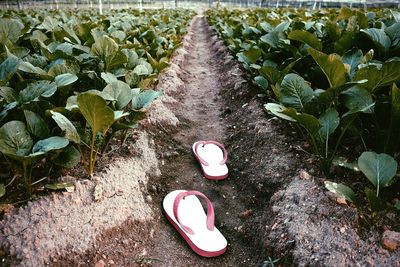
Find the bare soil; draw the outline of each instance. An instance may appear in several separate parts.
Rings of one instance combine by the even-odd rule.
[[[380,243],[380,232],[371,228],[367,234],[361,234],[356,208],[338,205],[335,198],[326,191],[315,160],[308,152],[308,144],[301,140],[291,127],[265,114],[262,110],[262,103],[267,101],[245,81],[245,75],[202,15],[198,15],[194,19],[184,40],[184,46],[178,50],[169,69],[160,76],[159,86],[164,92],[164,97],[154,105],[147,124],[141,125],[146,134],[150,150],[156,150],[158,165],[148,172],[146,179],[138,179],[142,196],[133,196],[143,200],[142,206],[135,204],[136,209],[151,208],[144,217],[134,215],[124,220],[114,220],[114,227],[104,227],[99,231],[92,231],[86,250],[77,250],[76,246],[82,241],[78,238],[52,256],[44,264],[51,266],[259,266],[273,266],[269,261],[281,266],[400,266],[400,251],[390,252],[383,249]],[[213,201],[216,214],[216,225],[228,240],[228,251],[220,257],[209,259],[198,256],[191,250],[180,235],[163,216],[161,206],[162,198],[169,192],[178,189],[190,189],[202,191]],[[220,181],[211,181],[204,178],[198,165],[191,153],[192,142],[209,139],[225,143],[229,153],[230,178]],[[118,211],[103,211],[108,214]],[[26,262],[20,265],[29,266]],[[161,175],[157,174],[159,168]]]

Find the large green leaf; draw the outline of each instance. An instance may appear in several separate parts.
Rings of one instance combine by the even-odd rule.
[[[18,103],[16,102],[12,102],[8,104],[3,107],[3,110],[1,110],[0,115],[0,121],[1,121],[7,117],[7,116],[10,112],[11,111],[15,108],[17,107]]]
[[[67,146],[69,143],[68,139],[62,137],[56,136],[54,136],[49,138],[38,141],[33,147],[32,150],[33,153],[29,156],[35,156],[44,154],[50,151],[55,150],[61,149]]]
[[[310,102],[313,96],[313,91],[312,89],[301,76],[291,73],[293,74],[287,74],[284,78],[281,84],[280,89],[280,100],[283,105],[294,108],[300,111],[303,110],[305,105]]]
[[[385,30],[386,32],[391,38],[393,40],[396,38],[400,38],[400,22],[397,22],[395,23],[389,27],[388,26]]]
[[[134,87],[135,86],[140,82],[140,78],[138,74],[133,71],[130,71],[125,74],[125,81],[130,87]]]
[[[299,41],[309,45],[309,46],[318,50],[322,50],[322,44],[320,40],[313,34],[307,31],[303,30],[295,30],[291,32],[290,32],[288,36],[289,39]]]
[[[355,113],[359,112],[366,113],[373,113],[374,111],[374,107],[375,103],[372,98],[372,95],[366,90],[357,85],[352,87],[346,91],[342,92],[343,100],[344,105],[350,110],[346,113],[346,115]]]
[[[19,20],[13,19],[2,18],[1,20],[0,18],[0,43],[5,44],[7,44],[9,40],[13,43],[17,42],[20,36],[21,36],[21,32],[24,28],[24,26]]]
[[[101,75],[102,79],[108,84],[115,82],[119,81],[118,80],[116,76],[114,74],[106,72],[102,72]]]
[[[80,109],[78,107],[77,100],[77,96],[75,95],[71,96],[67,99],[67,102],[65,108],[70,111],[76,110]]]
[[[384,29],[370,28],[369,29],[365,29],[359,30],[368,36],[378,47],[384,50],[388,50],[389,49],[391,45],[391,41],[390,39],[385,32]]]
[[[136,110],[147,107],[150,103],[161,95],[161,92],[152,90],[146,90],[139,93],[137,91],[133,91],[132,104],[132,108]]]
[[[279,45],[280,37],[278,32],[277,32],[274,31],[262,36],[261,36],[260,40],[265,43],[266,43],[273,48],[277,48]]]
[[[353,49],[348,51],[342,56],[343,63],[348,64],[348,65],[350,68],[349,74],[351,78],[353,77],[358,66],[363,58],[363,54],[361,50],[359,49]]]
[[[164,69],[169,66],[168,59],[169,58],[162,58],[159,60],[157,60],[154,58],[148,53],[146,53],[147,57],[148,60],[152,67],[159,72],[163,70]]]
[[[4,98],[5,99],[7,103],[11,103],[15,101],[16,101],[16,93],[14,89],[10,87],[0,87],[0,97]]]
[[[362,87],[366,88],[368,91],[373,92],[378,88],[384,86],[393,85],[391,84],[400,80],[400,60],[396,60],[389,61],[382,64],[371,63],[364,66],[357,71],[354,78],[355,81],[364,80],[368,80],[368,82],[363,84]]]
[[[333,108],[330,108],[324,112],[319,119],[321,126],[319,133],[322,139],[326,141],[329,140],[329,136],[334,132],[339,125],[340,121],[339,117],[339,113]]]
[[[92,46],[91,50],[93,54],[99,57],[104,61],[105,65],[105,71],[110,71],[117,67],[118,67],[127,62],[127,57],[124,53],[120,51],[117,43],[111,38],[105,35],[96,40]]]
[[[46,30],[51,32],[56,31],[60,28],[61,21],[59,21],[55,18],[51,16],[46,16],[44,19],[44,20],[41,25],[41,28],[47,29]]]
[[[396,22],[400,22],[400,12],[395,10],[390,10],[391,13]]]
[[[255,64],[261,55],[261,51],[260,48],[256,47],[253,47],[249,49],[244,51],[243,54],[251,63]]]
[[[48,75],[52,75],[50,76],[55,77],[62,74],[68,73],[77,74],[80,72],[80,68],[77,62],[71,60],[67,60],[62,58],[52,61],[49,65]]]
[[[376,193],[377,197],[379,195],[379,191],[381,187],[385,187],[389,185],[396,174],[397,170],[397,162],[390,156],[384,153],[378,154],[374,152],[365,152],[359,157],[358,162],[359,168],[370,181],[377,189]]]
[[[10,156],[18,156],[20,157],[28,155],[31,151],[33,142],[28,132],[24,123],[20,121],[10,121],[2,126],[0,129],[0,151],[4,154]]]
[[[48,136],[49,134],[49,130],[47,125],[45,121],[37,114],[33,112],[28,110],[24,110],[24,114],[26,119],[27,124],[27,128],[30,133],[40,138],[44,138]]]
[[[139,61],[139,64],[134,68],[133,72],[137,74],[138,75],[151,75],[153,73],[153,69],[150,63],[141,58]]]
[[[112,82],[106,86],[103,90],[103,93],[105,93],[116,99],[115,107],[120,110],[124,108],[130,102],[132,98],[132,94],[130,86],[124,82],[120,81],[114,81],[116,82]]]
[[[346,81],[346,70],[340,56],[336,54],[327,55],[312,48],[311,47],[308,51],[322,70],[326,76],[328,80],[331,87],[337,87],[343,85]]]
[[[132,49],[122,49],[121,51],[125,54],[127,58],[126,69],[132,69],[139,63],[138,58],[139,60],[139,57],[136,52]]]
[[[335,182],[325,181],[325,187],[330,191],[336,194],[341,197],[343,197],[348,201],[355,203],[357,200],[356,195],[353,190],[349,187],[345,185],[336,183]]]
[[[57,90],[57,87],[55,83],[47,81],[42,80],[30,84],[24,89],[19,93],[18,101],[22,104],[23,103],[28,103],[32,101],[38,101],[39,97],[43,97],[47,98],[52,96]]]
[[[295,109],[291,108],[287,108],[281,112],[283,114],[290,117],[296,121],[304,128],[305,128],[308,133],[313,137],[317,136],[318,131],[321,127],[321,125],[317,118],[309,114],[303,113],[298,113]]]
[[[28,73],[37,75],[43,79],[50,79],[51,77],[51,76],[47,74],[47,72],[42,69],[38,67],[33,66],[30,62],[21,62],[18,67],[18,70]]]
[[[0,85],[6,85],[7,83],[11,78],[17,71],[21,60],[15,56],[13,55],[10,56],[0,64]]]
[[[331,40],[336,41],[340,38],[341,34],[341,31],[337,23],[333,21],[328,21],[324,24],[326,31],[326,32],[328,36]]]
[[[105,133],[110,127],[114,122],[114,113],[112,109],[108,107],[106,101],[102,97],[89,93],[86,93],[78,95],[77,100],[78,106],[80,111],[85,118],[88,123],[91,127],[94,136],[95,135],[100,132],[104,135]]]
[[[80,162],[81,156],[80,152],[73,146],[68,146],[61,152],[55,160],[54,163],[65,168],[72,168],[74,167]]]
[[[77,144],[80,144],[81,139],[75,127],[70,120],[60,113],[54,111],[50,111],[52,115],[52,117],[57,124],[65,133],[65,137],[69,140]]]
[[[266,111],[282,119],[294,122],[296,122],[296,120],[289,116],[285,115],[282,112],[287,108],[283,106],[275,103],[268,103],[264,105],[265,112]]]
[[[264,66],[258,70],[260,74],[268,80],[271,84],[275,84],[280,81],[282,77],[281,73],[276,67],[268,66]]]
[[[262,76],[256,76],[255,78],[254,76],[254,80],[257,85],[264,90],[267,90],[269,85],[268,80]]]
[[[54,80],[58,88],[63,87],[70,85],[74,83],[78,80],[78,77],[74,74],[68,73],[64,73],[66,74],[61,74],[55,77]]]

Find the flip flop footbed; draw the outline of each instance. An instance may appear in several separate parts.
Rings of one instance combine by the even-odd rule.
[[[186,190],[177,190],[169,193],[163,200],[163,208],[166,215],[169,220],[197,254],[207,257],[212,257],[220,255],[226,251],[227,245],[227,241],[225,238],[215,226],[212,231],[207,228],[207,216],[203,208],[199,199],[195,195],[188,196],[181,200],[178,209],[179,218],[182,224],[193,229],[194,234],[187,233],[180,225],[181,225],[174,216],[173,208],[174,202],[178,194]]]
[[[222,152],[221,148],[214,144],[207,144],[203,145],[201,144],[197,146],[197,155],[195,149],[197,143],[194,143],[192,148],[195,155],[199,157],[205,161],[210,165],[206,166],[200,162],[203,171],[206,177],[212,179],[222,179],[228,177],[228,169],[226,164],[220,164],[224,157],[223,150]]]

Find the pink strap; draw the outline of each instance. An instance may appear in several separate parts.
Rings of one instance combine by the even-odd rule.
[[[195,195],[203,197],[206,200],[207,204],[207,228],[211,231],[215,230],[214,229],[214,219],[215,221],[214,209],[212,203],[203,193],[196,191],[184,191],[186,192],[182,192],[177,195],[174,201],[173,208],[173,212],[176,219],[182,228],[188,233],[193,235],[194,233],[192,229],[182,224],[179,218],[178,213],[178,207],[181,200],[190,195]]]
[[[228,156],[228,154],[223,144],[220,143],[215,141],[199,141],[195,144],[194,151],[196,156],[202,165],[209,166],[209,163],[207,162],[199,156],[198,151],[198,149],[199,145],[203,145],[203,147],[208,144],[212,144],[216,145],[222,149],[223,151],[223,159],[220,163],[220,165],[224,165],[226,163]]]

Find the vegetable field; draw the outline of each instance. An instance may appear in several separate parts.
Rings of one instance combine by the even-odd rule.
[[[212,8],[198,11],[178,9],[150,10],[119,9],[100,12],[86,9],[64,10],[0,10],[0,188],[0,261],[7,266],[293,266],[301,265],[342,266],[398,266],[400,254],[400,186],[398,170],[400,147],[400,11],[396,9],[356,9],[344,7],[338,9],[271,8],[231,9]],[[163,216],[160,204],[169,192],[180,189],[202,191],[215,206],[215,225],[229,242],[224,255],[209,259],[197,256]],[[205,178],[191,151],[193,144],[200,140],[215,140],[225,144],[228,155],[229,178],[215,182]]]
[[[210,20],[230,49],[248,72],[255,84],[273,101],[264,105],[264,109],[272,115],[296,125],[300,134],[309,142],[311,151],[319,160],[321,172],[333,181],[325,181],[326,188],[358,206],[362,206],[360,198],[366,198],[371,219],[384,210],[398,208],[400,203],[386,204],[398,197],[398,186],[392,186],[396,183],[397,163],[393,157],[399,153],[398,137],[400,132],[399,110],[400,102],[400,91],[396,83],[400,82],[400,13],[393,10],[372,10],[366,13],[362,11],[343,8],[339,10],[320,10],[316,11],[287,9],[276,10],[272,12],[263,10],[237,11],[208,11]],[[334,180],[335,176],[332,167],[336,165],[362,172],[370,183],[365,187],[363,196],[358,195],[349,187]],[[352,141],[352,152],[341,154],[342,146]]]
[[[40,162],[40,166],[50,171],[53,165],[68,168],[72,168],[81,162],[89,175],[93,175],[97,154],[105,152],[114,137],[119,137],[124,144],[127,131],[136,127],[137,121],[145,117],[144,109],[161,93],[150,89],[157,78],[158,73],[168,66],[169,58],[180,42],[192,13],[185,14],[181,11],[172,11],[161,14],[157,11],[142,13],[135,11],[111,12],[105,15],[100,15],[95,12],[83,11],[76,13],[69,11],[64,12],[2,11],[1,27],[2,54],[1,73],[1,106],[0,151],[7,158],[7,162],[15,168],[15,175],[22,173],[27,194],[31,196],[32,170]],[[72,186],[68,185],[47,184],[48,189]]]

